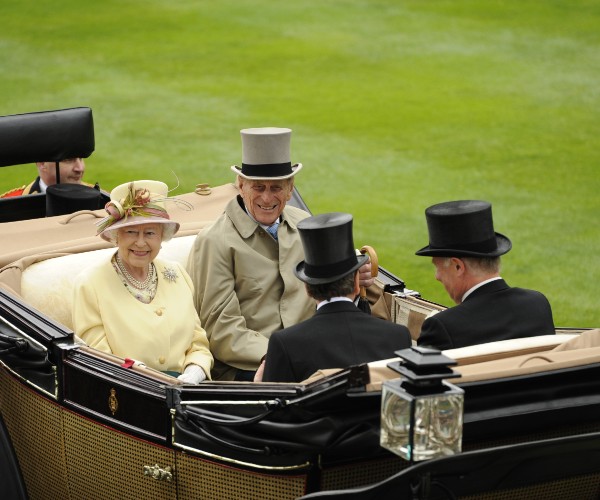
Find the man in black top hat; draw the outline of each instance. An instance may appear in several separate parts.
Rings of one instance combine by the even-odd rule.
[[[432,262],[436,269],[436,279],[442,283],[457,306],[439,312],[424,321],[417,344],[443,350],[502,340],[536,336],[556,333],[550,304],[544,295],[536,291],[510,287],[500,276],[500,256],[508,252],[512,247],[511,241],[505,236],[494,231],[491,204],[485,201],[473,200],[463,200],[441,203],[427,208],[425,212],[429,235],[429,245],[416,252],[416,256],[432,256]]]
[[[317,304],[317,310],[313,317],[272,334],[269,340],[262,381],[283,382],[301,382],[320,369],[331,368],[344,368],[352,365],[393,357],[396,350],[410,347],[411,339],[407,328],[369,315],[359,310],[353,301],[359,292],[359,269],[369,258],[364,255],[356,255],[352,234],[352,215],[340,213],[329,213],[303,219],[297,225],[304,250],[305,260],[299,263],[294,270],[296,277],[305,283],[307,293]],[[261,375],[260,369],[254,381],[260,381]]]

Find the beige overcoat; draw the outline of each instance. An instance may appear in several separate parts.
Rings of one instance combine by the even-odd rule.
[[[308,298],[304,285],[293,273],[295,266],[305,258],[297,227],[299,221],[309,216],[307,212],[288,205],[283,209],[277,242],[258,224],[247,215],[239,196],[229,202],[223,215],[217,219],[213,225],[200,232],[191,250],[187,268],[195,287],[195,304],[209,339],[211,352],[215,358],[214,379],[231,380],[236,369],[256,370],[267,350],[269,337],[273,332],[300,322],[313,315],[315,307],[314,301]]]

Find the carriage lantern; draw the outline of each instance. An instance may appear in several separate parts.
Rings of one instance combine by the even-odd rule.
[[[411,462],[426,460],[461,452],[462,438],[463,406],[464,391],[456,386],[442,380],[461,376],[450,368],[456,361],[443,355],[439,350],[414,346],[394,353],[402,360],[389,363],[388,367],[400,374],[400,378],[383,382],[382,395],[380,445],[385,448]]]

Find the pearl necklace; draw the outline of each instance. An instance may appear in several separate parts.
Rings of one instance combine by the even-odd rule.
[[[142,290],[147,289],[152,282],[154,275],[154,266],[152,263],[148,265],[148,270],[146,279],[144,281],[140,281],[135,278],[129,273],[121,259],[118,252],[116,256],[116,261],[119,269],[130,284],[137,289]]]

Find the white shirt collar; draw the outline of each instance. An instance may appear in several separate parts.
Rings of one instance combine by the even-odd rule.
[[[499,276],[498,276],[483,281],[475,285],[468,290],[466,291],[461,300],[461,302],[464,302],[467,297],[473,292],[477,289],[484,285],[493,281],[499,280],[503,279]]]
[[[317,304],[317,310],[323,306],[329,303],[346,301],[349,302],[353,303],[353,302],[350,298],[346,297],[332,297],[331,299],[322,301]]]
[[[42,193],[45,193],[48,186],[47,185],[40,177],[39,185],[41,194]]]

